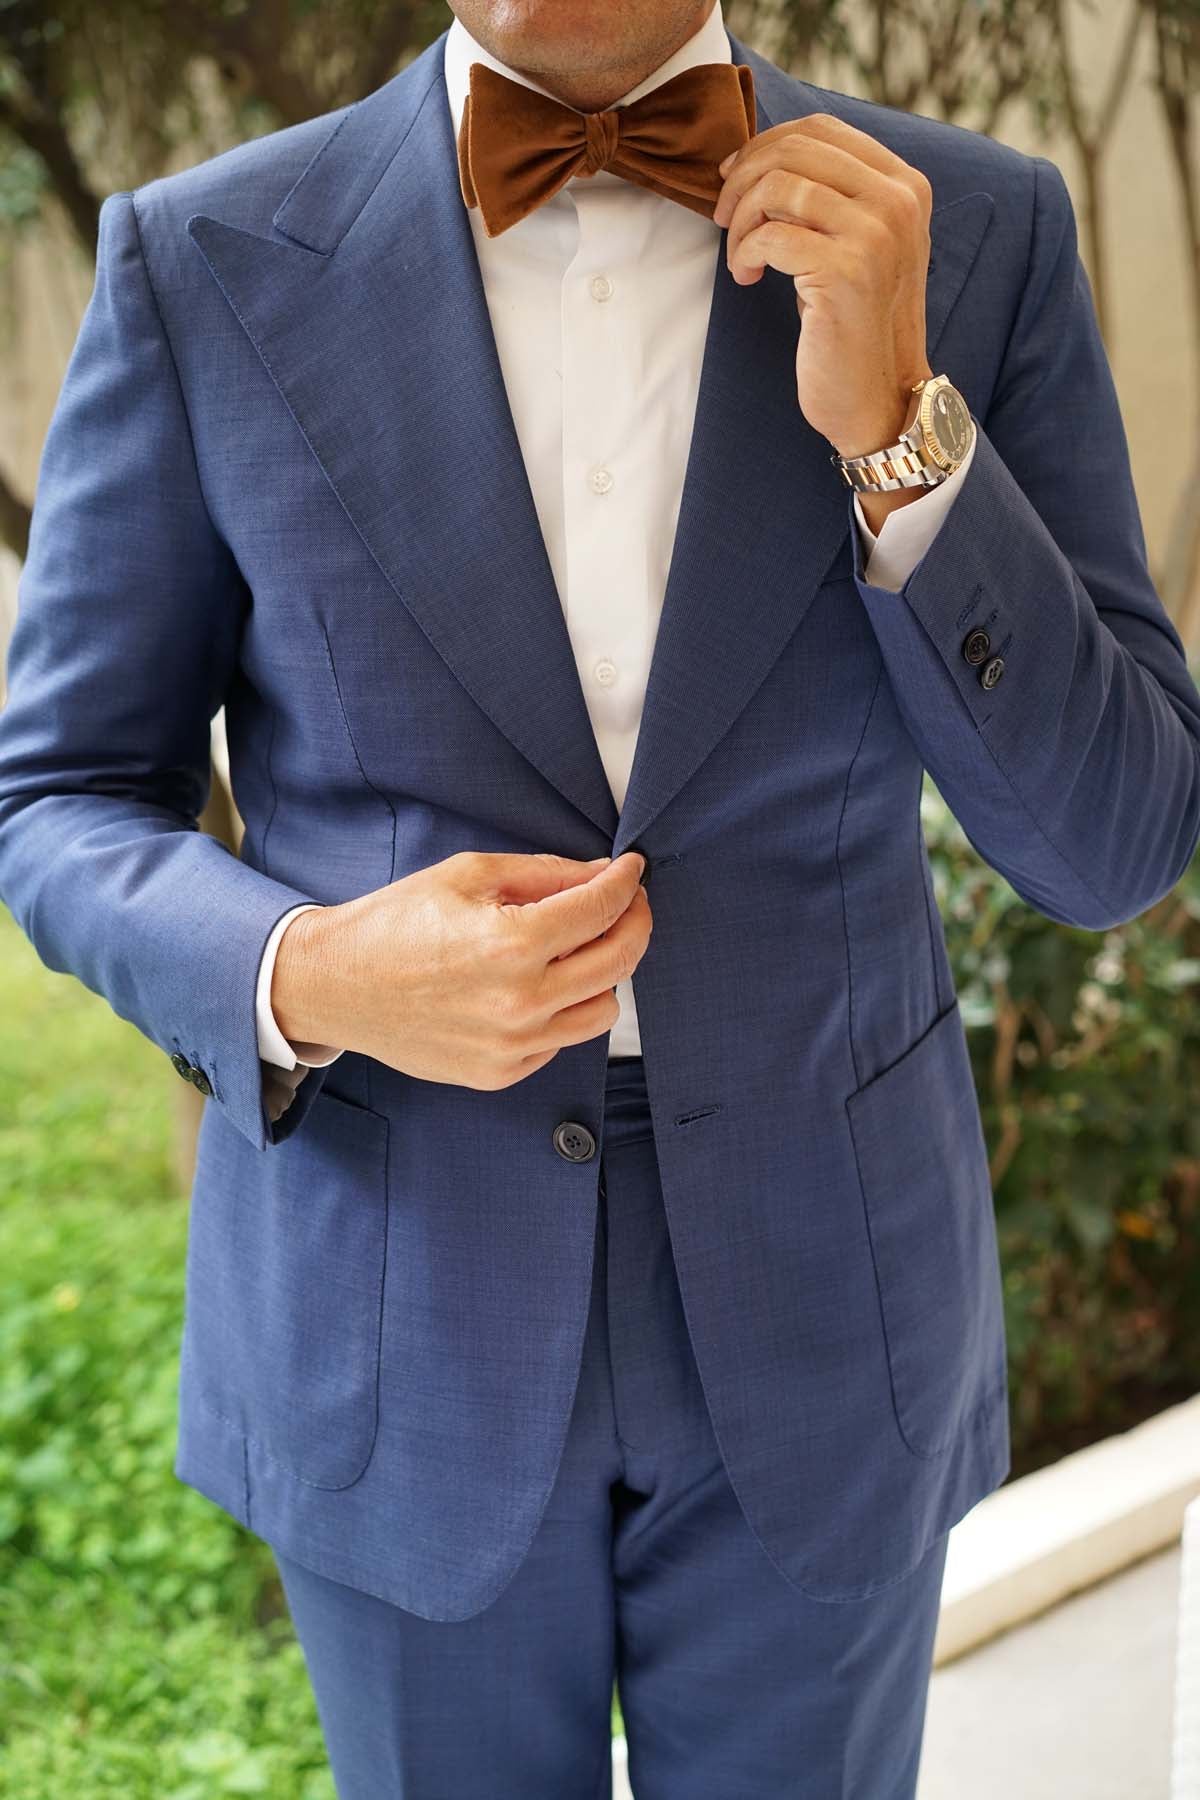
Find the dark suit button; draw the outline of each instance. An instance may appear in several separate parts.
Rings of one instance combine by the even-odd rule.
[[[193,1066],[190,1073],[190,1078],[194,1086],[205,1096],[211,1096],[213,1090],[209,1079],[202,1069]]]
[[[966,661],[973,666],[983,663],[990,649],[990,637],[984,629],[974,629],[968,634],[962,646],[962,653]]]
[[[986,690],[994,687],[1002,676],[1005,666],[1003,659],[997,656],[991,659],[983,668],[980,675],[981,683]]]
[[[556,1151],[567,1160],[577,1163],[588,1160],[595,1154],[596,1142],[594,1135],[585,1125],[572,1120],[563,1120],[555,1128],[551,1137]]]
[[[191,1066],[185,1056],[177,1052],[171,1055],[170,1060],[172,1065],[182,1079],[191,1080]]]

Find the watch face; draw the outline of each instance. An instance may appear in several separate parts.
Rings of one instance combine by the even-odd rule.
[[[948,463],[960,463],[965,456],[971,442],[972,424],[970,412],[961,394],[953,386],[945,385],[932,396],[929,425],[937,448]]]

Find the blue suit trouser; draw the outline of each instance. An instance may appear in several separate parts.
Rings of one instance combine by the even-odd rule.
[[[636,1800],[913,1800],[946,1548],[943,1534],[912,1573],[865,1599],[831,1604],[808,1599],[784,1578],[752,1535],[730,1485],[710,1423],[677,1286],[640,1057],[609,1062],[592,1295],[578,1385],[559,1473],[531,1547],[508,1586],[481,1612],[461,1622],[432,1622],[277,1556],[290,1611],[303,1649],[340,1800],[607,1800],[611,1792],[610,1707],[615,1679],[627,1733],[630,1781]]]

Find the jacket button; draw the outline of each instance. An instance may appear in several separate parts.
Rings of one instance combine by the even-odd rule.
[[[191,1066],[185,1056],[177,1052],[171,1055],[170,1062],[178,1074],[185,1080],[191,1080]]]
[[[190,1072],[190,1078],[194,1086],[205,1096],[211,1096],[213,1090],[210,1082],[203,1070],[197,1067],[193,1067]]]
[[[1003,659],[997,656],[991,659],[981,670],[980,679],[984,689],[992,689],[1000,679],[1004,671],[1005,665]]]
[[[990,649],[990,638],[987,632],[981,628],[972,630],[965,639],[962,648],[962,653],[966,661],[973,666],[982,664],[986,658]]]
[[[596,1142],[594,1135],[585,1125],[572,1120],[563,1120],[555,1128],[551,1137],[556,1151],[568,1161],[579,1162],[588,1160],[595,1154]]]

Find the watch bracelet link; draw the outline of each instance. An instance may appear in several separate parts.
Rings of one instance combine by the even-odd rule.
[[[931,488],[943,482],[951,471],[925,452],[923,443],[913,445],[911,441],[921,418],[920,403],[913,424],[906,428],[899,441],[876,451],[847,458],[835,452],[829,459],[839,472],[846,486],[857,492],[885,492],[922,487]],[[947,376],[926,376],[911,386],[910,393],[923,395],[927,387],[934,389],[949,385]]]
[[[891,456],[882,451],[873,453],[850,466],[836,454],[829,459],[839,470],[846,485],[858,492],[892,491],[917,485],[911,478],[920,475],[920,485],[929,486],[939,485],[945,474],[910,450]]]

